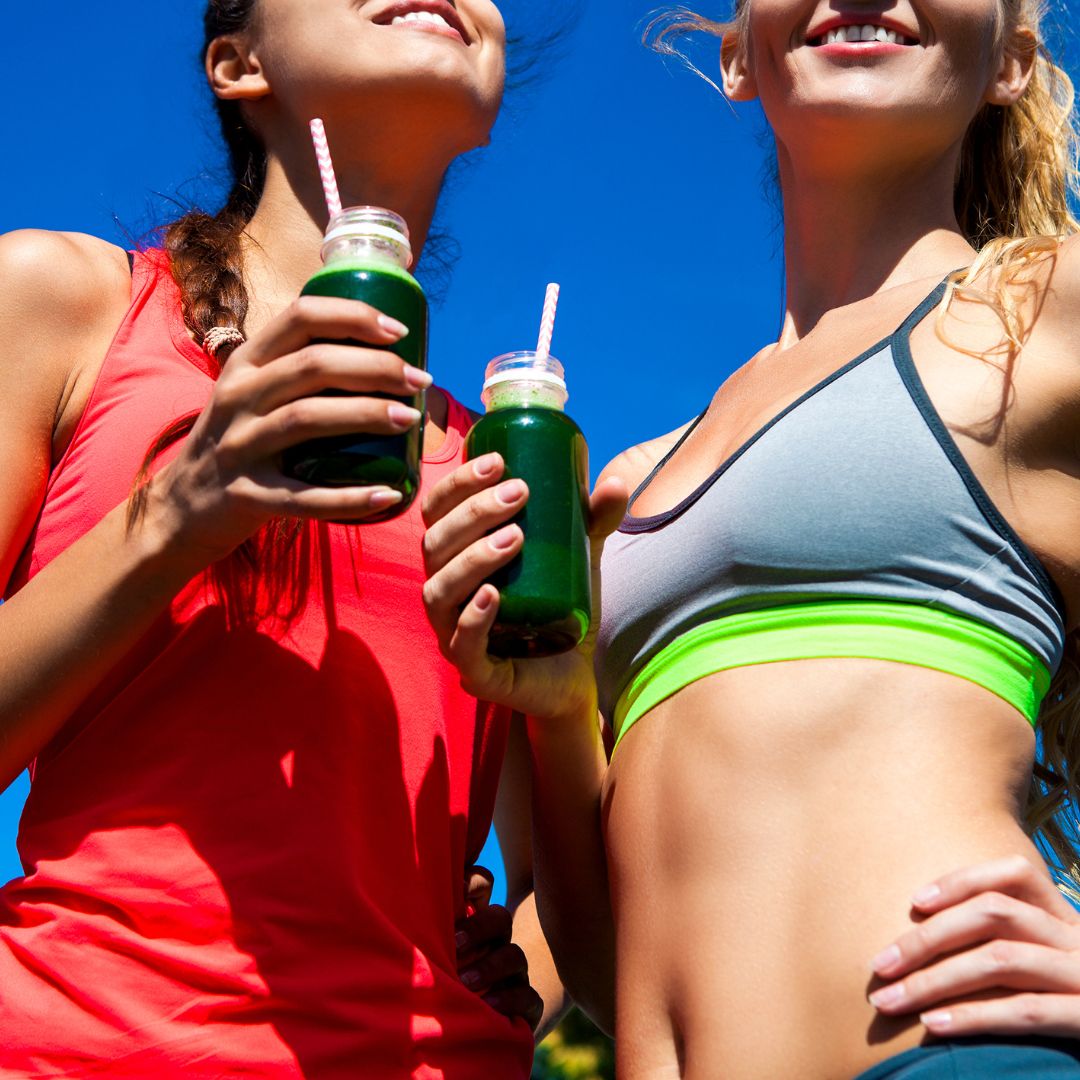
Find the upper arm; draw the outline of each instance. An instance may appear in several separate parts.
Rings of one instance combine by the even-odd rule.
[[[53,439],[63,410],[81,370],[100,362],[130,300],[130,283],[125,255],[119,249],[87,236],[26,230],[0,236],[0,465],[5,479],[0,488],[0,590],[5,586],[36,519],[53,460]]]

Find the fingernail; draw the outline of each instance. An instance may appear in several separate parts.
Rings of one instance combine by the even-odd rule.
[[[388,489],[389,490],[375,492],[370,497],[370,506],[375,509],[380,509],[395,505],[401,502],[403,498],[403,493],[399,491]]]
[[[948,1011],[933,1011],[921,1015],[920,1020],[925,1026],[933,1031],[938,1032],[946,1030],[950,1028],[952,1024],[952,1014]]]
[[[917,906],[922,906],[930,904],[939,898],[941,894],[941,889],[937,884],[924,887],[920,889],[913,895],[912,900],[913,904]]]
[[[393,402],[387,406],[387,414],[392,424],[401,428],[411,428],[420,421],[422,414],[416,409],[398,402]]]
[[[468,970],[460,974],[461,981],[466,987],[473,988],[479,985],[481,981],[481,976],[474,970]]]
[[[433,384],[433,377],[429,372],[410,364],[406,364],[404,374],[405,381],[411,387],[417,390],[426,390]]]
[[[380,314],[377,321],[380,327],[386,332],[393,335],[399,339],[406,337],[410,333],[409,328],[399,321],[384,314]]]
[[[491,591],[484,589],[477,594],[475,600],[475,607],[481,612],[485,612],[490,609],[494,600],[494,596]]]
[[[497,454],[489,454],[479,458],[473,463],[474,473],[480,479],[485,479],[493,475],[497,470],[501,462],[501,457]]]
[[[515,479],[501,484],[496,490],[496,498],[502,504],[509,507],[514,505],[524,497],[527,491],[527,487],[523,481]]]
[[[465,931],[461,931],[456,934],[455,939],[456,946],[458,949],[462,949],[468,945],[469,941],[469,936]]]
[[[892,985],[882,988],[869,996],[870,1003],[876,1008],[891,1007],[901,1002],[905,996],[905,989],[902,983]]]
[[[504,551],[513,547],[517,542],[520,535],[520,530],[515,526],[510,525],[493,534],[490,538],[491,546],[498,551]]]
[[[884,972],[896,966],[901,959],[901,952],[898,946],[892,945],[873,958],[872,963],[873,969],[878,972]]]

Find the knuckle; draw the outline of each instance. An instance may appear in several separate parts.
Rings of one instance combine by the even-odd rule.
[[[293,376],[306,377],[317,376],[323,373],[326,367],[327,357],[325,347],[317,345],[308,345],[294,353],[292,359]]]
[[[1003,924],[1011,922],[1015,913],[1015,903],[1010,897],[998,892],[991,892],[983,895],[980,901],[981,914],[990,922],[996,924]]]
[[[245,392],[246,380],[239,374],[231,374],[227,379],[224,374],[215,386],[213,396],[214,404],[216,409],[230,415],[235,414],[247,396]]]
[[[435,542],[429,529],[422,537],[421,542],[421,552],[425,565],[429,565],[435,552]]]
[[[1037,1027],[1047,1023],[1050,1018],[1046,1000],[1044,996],[1036,993],[1023,993],[1015,997],[1014,1004],[1019,1018],[1026,1026]]]
[[[911,931],[907,941],[900,943],[901,952],[906,957],[913,954],[923,955],[934,950],[935,946],[935,940],[933,934],[926,924],[921,924]]]
[[[465,507],[471,524],[478,525],[482,523],[486,516],[485,509],[480,500],[473,499],[466,502]]]
[[[1004,867],[1008,878],[1018,883],[1032,879],[1035,875],[1035,868],[1029,860],[1020,854],[1010,856],[1005,860]]]
[[[305,429],[313,426],[317,419],[317,407],[311,398],[300,398],[281,409],[281,420],[284,430],[289,431],[299,429]]]
[[[287,311],[287,318],[294,327],[302,329],[317,321],[322,306],[318,299],[312,296],[301,296],[294,300]]]
[[[422,590],[422,598],[424,606],[429,610],[438,607],[439,601],[439,587],[430,579],[424,583]]]
[[[461,671],[459,682],[464,692],[470,696],[480,698],[482,689],[481,684],[476,681],[474,677],[464,671]],[[457,649],[452,649],[450,658],[452,662],[459,663],[460,659]]]
[[[1016,961],[1016,949],[1014,943],[1009,941],[994,941],[986,948],[986,956],[987,966],[993,971],[1005,971],[1013,967]]]
[[[230,472],[234,470],[243,463],[245,445],[246,441],[240,431],[234,426],[229,427],[217,440],[215,446],[215,454],[220,465],[225,471]]]

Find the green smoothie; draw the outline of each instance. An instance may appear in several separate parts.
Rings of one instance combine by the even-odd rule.
[[[407,337],[390,346],[374,346],[351,339],[338,343],[369,348],[385,348],[417,367],[427,368],[428,305],[422,288],[406,269],[394,261],[410,259],[404,222],[401,249],[385,238],[395,236],[386,223],[396,217],[385,212],[348,211],[328,236],[324,254],[326,264],[306,285],[301,294],[359,299],[410,328]],[[282,471],[288,476],[316,486],[386,485],[403,493],[403,501],[366,522],[385,520],[403,512],[413,501],[419,488],[423,433],[423,422],[403,434],[386,436],[362,433],[315,439],[288,449],[282,456]],[[424,412],[424,396],[420,394],[396,399]],[[326,390],[326,394],[346,394],[341,390]],[[375,229],[373,236],[364,231]]]
[[[513,519],[524,531],[525,541],[521,555],[491,579],[501,594],[497,620],[490,636],[489,652],[499,657],[542,657],[574,649],[587,635],[591,618],[590,550],[587,532],[588,494],[588,453],[585,438],[575,422],[558,408],[526,403],[530,395],[509,393],[506,386],[497,397],[515,403],[492,408],[472,429],[465,444],[469,459],[497,451],[506,461],[505,478],[524,479],[531,493],[525,509]]]

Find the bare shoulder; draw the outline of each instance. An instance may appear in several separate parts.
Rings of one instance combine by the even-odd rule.
[[[1066,334],[1073,340],[1080,326],[1080,233],[1062,241],[1053,252],[1039,262],[1036,279],[1039,284],[1038,310],[1037,321],[1053,333]]]
[[[1049,312],[1055,318],[1074,323],[1080,322],[1080,233],[1067,238],[1062,242],[1054,259],[1050,274],[1047,301]]]
[[[0,235],[0,387],[12,408],[17,402],[42,408],[72,399],[73,382],[99,365],[130,303],[131,277],[125,253],[114,245],[84,234],[23,230]]]
[[[690,427],[692,422],[688,422],[679,428],[661,437],[639,444],[624,451],[612,460],[604,469],[600,475],[599,480],[615,477],[622,479],[632,493],[674,447]]]
[[[25,230],[0,235],[0,419],[10,436],[0,442],[6,457],[17,452],[12,448],[47,442],[54,449],[79,416],[86,393],[130,304],[131,277],[125,253],[116,246],[83,234]]]
[[[0,236],[0,283],[6,316],[15,308],[20,314],[64,320],[72,317],[84,320],[113,306],[119,300],[126,301],[131,290],[126,255],[120,248],[94,237],[83,234],[20,229]]]

